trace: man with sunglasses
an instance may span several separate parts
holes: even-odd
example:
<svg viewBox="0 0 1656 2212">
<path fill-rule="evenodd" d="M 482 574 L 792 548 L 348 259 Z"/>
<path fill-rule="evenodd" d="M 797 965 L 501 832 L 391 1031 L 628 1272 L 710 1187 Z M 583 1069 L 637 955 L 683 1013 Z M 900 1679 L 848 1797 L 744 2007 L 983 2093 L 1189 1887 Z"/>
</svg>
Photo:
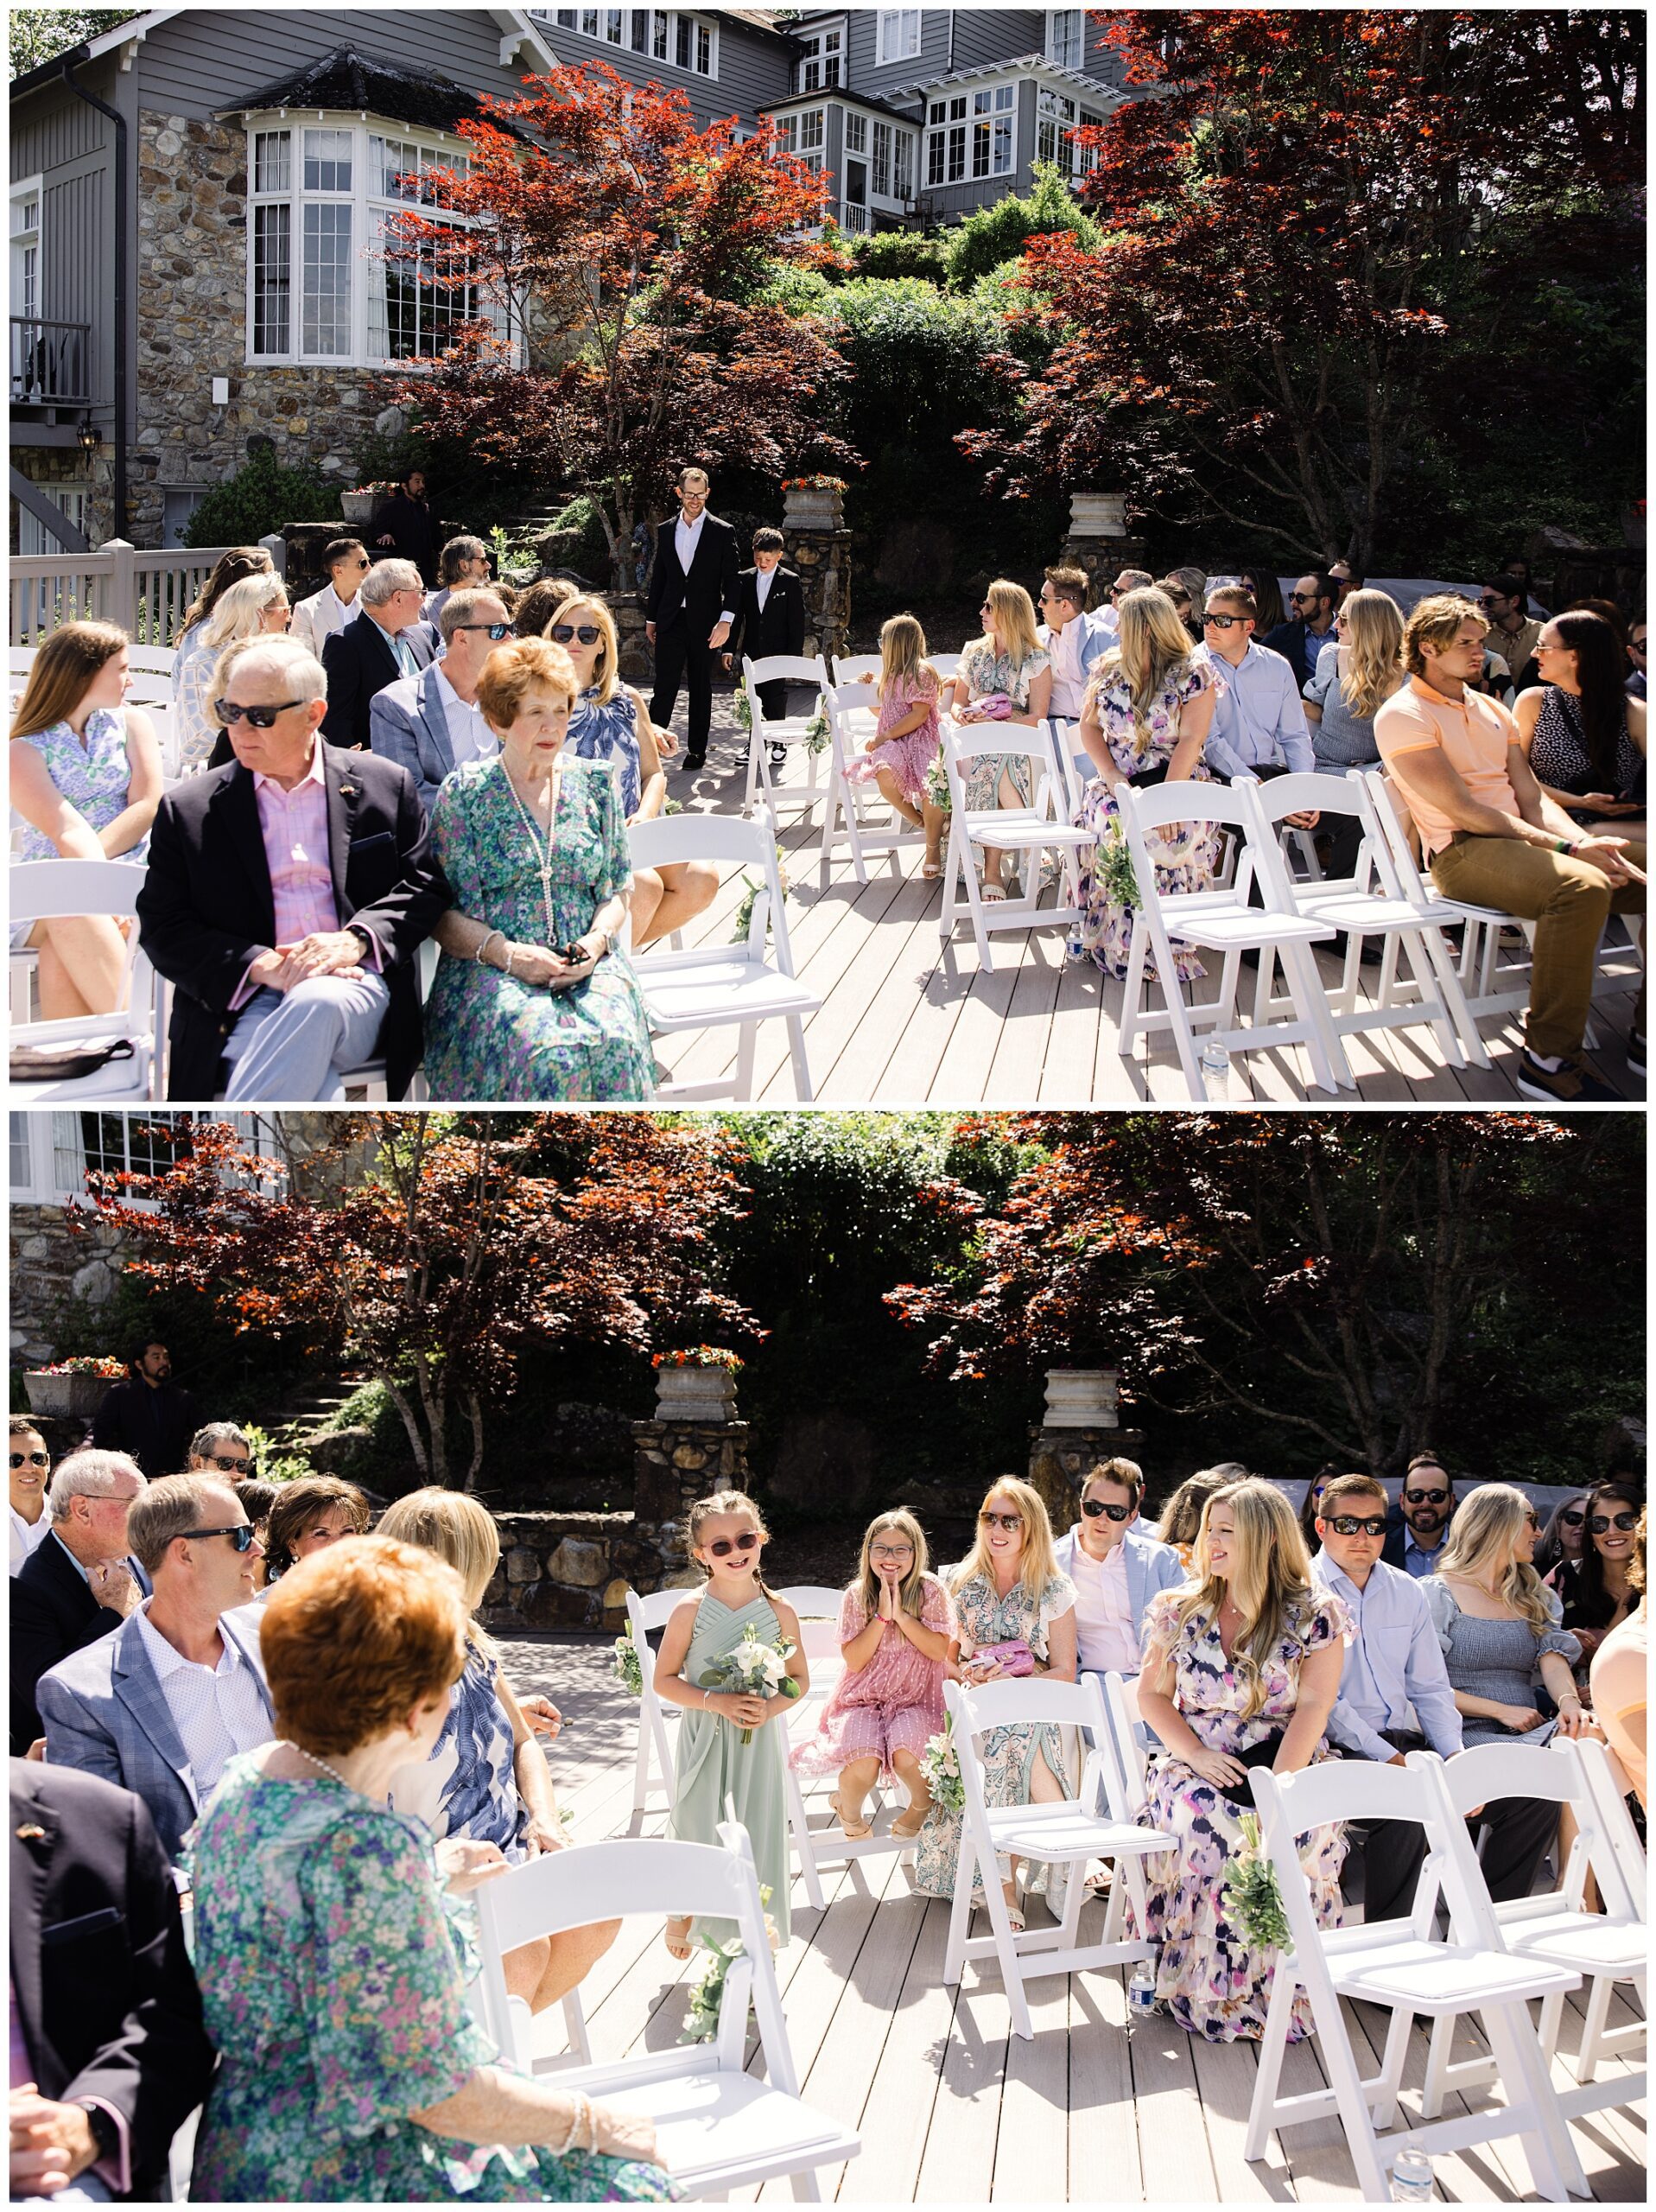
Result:
<svg viewBox="0 0 1656 2212">
<path fill-rule="evenodd" d="M 1418 1579 L 1435 1573 L 1456 1504 L 1453 1484 L 1432 1453 L 1417 1454 L 1409 1463 L 1402 1486 L 1399 1510 L 1389 1517 L 1383 1562 Z"/>
<path fill-rule="evenodd" d="M 374 696 L 370 711 L 371 751 L 405 768 L 413 779 L 428 817 L 444 779 L 467 761 L 498 758 L 500 742 L 486 723 L 477 701 L 477 682 L 490 652 L 512 636 L 511 619 L 502 599 L 492 588 L 465 587 L 447 593 L 439 619 L 443 655 L 420 676 L 400 678 Z"/>
<path fill-rule="evenodd" d="M 27 1416 L 12 1415 L 10 1423 L 10 1574 L 15 1577 L 50 1531 L 50 1517 L 46 1508 L 46 1482 L 50 1471 L 49 1455 L 43 1436 Z"/>
<path fill-rule="evenodd" d="M 372 565 L 361 540 L 352 537 L 340 537 L 328 543 L 323 558 L 330 580 L 320 591 L 300 601 L 293 608 L 289 633 L 320 658 L 326 640 L 357 620 L 362 609 L 358 588 Z"/>
<path fill-rule="evenodd" d="M 36 1689 L 50 1763 L 99 1775 L 140 1796 L 150 1815 L 163 1850 L 176 1860 L 184 1838 L 232 1757 L 254 1749 L 275 1735 L 273 1709 L 260 1662 L 254 1573 L 261 1549 L 235 1488 L 216 1476 L 178 1475 L 151 1484 L 129 1512 L 128 1540 L 153 1582 L 153 1594 L 111 1635 L 68 1657 L 41 1678 Z"/>
<path fill-rule="evenodd" d="M 244 1432 L 232 1421 L 220 1421 L 206 1424 L 192 1437 L 183 1472 L 217 1475 L 236 1486 L 257 1474 L 251 1450 Z"/>
<path fill-rule="evenodd" d="M 1297 693 L 1314 677 L 1323 647 L 1332 639 L 1334 619 L 1341 594 L 1339 582 L 1327 573 L 1315 572 L 1300 576 L 1289 597 L 1290 619 L 1274 627 L 1261 642 L 1262 648 L 1286 658 L 1292 670 Z"/>
<path fill-rule="evenodd" d="M 343 1074 L 372 1057 L 383 1058 L 390 1097 L 403 1096 L 422 1057 L 422 1016 L 416 953 L 454 900 L 432 854 L 425 816 L 409 774 L 393 762 L 334 749 L 321 740 L 327 678 L 314 657 L 288 639 L 265 638 L 242 646 L 225 669 L 218 709 L 230 730 L 235 762 L 177 785 L 162 797 L 137 908 L 144 951 L 174 988 L 168 1096 L 175 1101 L 328 1102 L 339 1098 Z"/>
<path fill-rule="evenodd" d="M 646 638 L 656 654 L 656 683 L 649 713 L 657 729 L 669 728 L 681 684 L 687 688 L 688 705 L 684 767 L 694 772 L 704 766 L 711 720 L 713 655 L 725 645 L 735 620 L 739 575 L 736 536 L 733 525 L 707 512 L 710 480 L 701 467 L 688 467 L 680 471 L 676 489 L 680 512 L 676 522 L 661 525 L 646 596 Z"/>
<path fill-rule="evenodd" d="M 1099 1463 L 1087 1476 L 1081 1492 L 1081 1521 L 1055 1544 L 1058 1567 L 1075 1585 L 1079 1671 L 1101 1675 L 1111 1669 L 1134 1677 L 1140 1669 L 1139 1624 L 1152 1596 L 1185 1580 L 1176 1550 L 1155 1540 L 1153 1527 L 1139 1516 L 1145 1481 L 1139 1464 L 1120 1456 Z"/>
<path fill-rule="evenodd" d="M 1505 574 L 1482 588 L 1478 601 L 1491 626 L 1484 642 L 1500 656 L 1514 683 L 1520 678 L 1532 657 L 1543 626 L 1540 620 L 1531 618 L 1526 613 L 1526 594 L 1521 578 Z"/>
</svg>

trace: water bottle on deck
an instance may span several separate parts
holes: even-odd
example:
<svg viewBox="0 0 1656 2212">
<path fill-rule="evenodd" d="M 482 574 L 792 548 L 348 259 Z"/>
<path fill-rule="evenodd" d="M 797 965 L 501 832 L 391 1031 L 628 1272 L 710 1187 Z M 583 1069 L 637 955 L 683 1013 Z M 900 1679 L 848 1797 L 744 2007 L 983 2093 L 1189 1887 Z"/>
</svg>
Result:
<svg viewBox="0 0 1656 2212">
<path fill-rule="evenodd" d="M 1396 2202 L 1425 2204 L 1433 2201 L 1434 2188 L 1432 2166 L 1430 2157 L 1418 2149 L 1405 2148 L 1398 2152 L 1393 2162 L 1392 2179 L 1392 2201 Z"/>
<path fill-rule="evenodd" d="M 1127 2002 L 1129 2024 L 1138 2024 L 1146 2021 L 1153 2015 L 1157 2005 L 1155 1968 L 1152 1961 L 1141 1960 L 1135 1963 L 1127 1986 Z"/>
<path fill-rule="evenodd" d="M 1220 1039 L 1215 1036 L 1207 1039 L 1197 1059 L 1209 1103 L 1228 1103 L 1229 1094 L 1230 1056 L 1228 1049 Z"/>
</svg>

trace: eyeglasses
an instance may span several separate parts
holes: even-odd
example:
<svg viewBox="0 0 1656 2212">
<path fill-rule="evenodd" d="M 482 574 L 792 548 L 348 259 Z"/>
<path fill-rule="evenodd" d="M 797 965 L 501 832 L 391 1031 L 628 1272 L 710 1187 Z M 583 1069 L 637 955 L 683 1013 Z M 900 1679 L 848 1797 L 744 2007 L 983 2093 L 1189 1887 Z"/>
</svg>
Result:
<svg viewBox="0 0 1656 2212">
<path fill-rule="evenodd" d="M 1512 604 L 1509 601 L 1490 596 L 1485 596 L 1479 601 L 1478 604 L 1484 612 L 1491 612 L 1499 607 Z"/>
<path fill-rule="evenodd" d="M 1560 1517 L 1563 1524 L 1573 1528 L 1581 1526 L 1587 1518 L 1584 1509 L 1570 1509 L 1563 1512 Z"/>
<path fill-rule="evenodd" d="M 1376 1538 L 1383 1538 L 1387 1529 L 1385 1516 L 1362 1518 L 1348 1515 L 1336 1516 L 1327 1525 L 1341 1536 L 1365 1535 Z"/>
<path fill-rule="evenodd" d="M 747 1553 L 755 1548 L 761 1541 L 757 1531 L 747 1531 L 734 1540 L 720 1539 L 710 1543 L 707 1548 L 714 1557 L 721 1559 L 730 1555 L 734 1552 Z"/>
<path fill-rule="evenodd" d="M 911 1558 L 913 1554 L 912 1546 L 904 1545 L 901 1546 L 871 1546 L 871 1559 L 898 1560 Z"/>
<path fill-rule="evenodd" d="M 1630 1511 L 1615 1514 L 1613 1517 L 1601 1515 L 1592 1515 L 1588 1522 L 1589 1529 L 1595 1535 L 1608 1533 L 1613 1526 L 1615 1530 L 1624 1532 L 1632 1530 L 1636 1525 L 1637 1516 Z"/>
<path fill-rule="evenodd" d="M 1084 1515 L 1094 1518 L 1101 1515 L 1107 1516 L 1114 1522 L 1120 1522 L 1127 1519 L 1133 1511 L 1133 1506 L 1109 1503 L 1095 1499 L 1086 1499 L 1082 1502 L 1082 1510 Z"/>
<path fill-rule="evenodd" d="M 178 1533 L 185 1538 L 203 1539 L 223 1535 L 231 1538 L 232 1551 L 243 1555 L 251 1548 L 255 1540 L 256 1531 L 251 1523 L 244 1522 L 232 1526 L 208 1529 L 190 1529 Z"/>
<path fill-rule="evenodd" d="M 980 613 L 986 615 L 993 614 L 993 610 L 990 603 L 987 601 L 980 606 Z"/>
<path fill-rule="evenodd" d="M 253 1465 L 250 1458 L 209 1455 L 207 1464 L 221 1471 L 247 1474 L 251 1472 Z"/>
<path fill-rule="evenodd" d="M 1009 1532 L 1018 1529 L 1023 1525 L 1021 1516 L 1016 1513 L 999 1514 L 986 1510 L 980 1513 L 979 1519 L 980 1523 L 991 1529 L 999 1529 Z"/>
<path fill-rule="evenodd" d="M 273 705 L 240 706 L 223 698 L 213 703 L 213 711 L 221 727 L 229 728 L 245 719 L 253 728 L 269 730 L 282 713 L 295 708 L 309 705 L 311 702 L 295 699 Z"/>
<path fill-rule="evenodd" d="M 582 625 L 578 626 L 563 622 L 554 626 L 547 634 L 554 640 L 566 645 L 577 639 L 584 645 L 589 645 L 597 642 L 602 633 L 596 625 Z M 500 634 L 504 634 L 504 626 Z"/>
<path fill-rule="evenodd" d="M 1539 1531 L 1541 1525 L 1540 1518 L 1535 1511 L 1530 1510 L 1525 1516 L 1526 1521 L 1532 1531 Z"/>
<path fill-rule="evenodd" d="M 1304 594 L 1295 591 L 1289 595 L 1290 604 L 1315 607 L 1322 595 L 1318 594 Z"/>
<path fill-rule="evenodd" d="M 25 1465 L 43 1467 L 49 1465 L 49 1455 L 44 1452 L 25 1453 L 13 1452 L 10 1453 L 10 1466 L 14 1471 Z"/>
<path fill-rule="evenodd" d="M 1629 638 L 1627 650 L 1642 657 L 1646 653 L 1646 639 Z"/>
<path fill-rule="evenodd" d="M 1241 626 L 1254 618 L 1209 612 L 1204 616 L 1204 626 L 1216 627 L 1223 631 L 1228 631 L 1234 626 Z"/>
<path fill-rule="evenodd" d="M 485 632 L 492 639 L 498 641 L 511 634 L 511 626 L 506 622 L 493 623 L 464 623 L 454 626 L 456 631 L 469 631 Z M 588 642 L 598 634 L 594 629 L 589 637 L 583 632 L 583 642 Z M 572 633 L 566 628 L 562 634 L 565 639 Z M 554 636 L 561 634 L 555 631 Z"/>
<path fill-rule="evenodd" d="M 1440 1504 L 1447 1502 L 1450 1493 L 1447 1489 L 1437 1489 L 1424 1491 L 1404 1491 L 1403 1498 L 1404 1503 Z"/>
</svg>

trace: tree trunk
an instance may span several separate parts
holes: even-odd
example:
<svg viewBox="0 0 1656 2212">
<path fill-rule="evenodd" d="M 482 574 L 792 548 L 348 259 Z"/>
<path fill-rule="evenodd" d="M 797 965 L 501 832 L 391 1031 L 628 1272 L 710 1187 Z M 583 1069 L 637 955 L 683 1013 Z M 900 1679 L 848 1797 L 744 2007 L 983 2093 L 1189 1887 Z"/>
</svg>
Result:
<svg viewBox="0 0 1656 2212">
<path fill-rule="evenodd" d="M 484 1423 L 481 1402 L 475 1392 L 466 1391 L 462 1402 L 471 1427 L 473 1447 L 470 1463 L 462 1488 L 468 1494 L 474 1493 L 481 1470 L 484 1453 Z"/>
<path fill-rule="evenodd" d="M 430 1461 L 425 1441 L 421 1433 L 414 1408 L 404 1390 L 387 1378 L 386 1388 L 403 1421 L 419 1471 L 429 1481 L 431 1474 Z"/>
</svg>

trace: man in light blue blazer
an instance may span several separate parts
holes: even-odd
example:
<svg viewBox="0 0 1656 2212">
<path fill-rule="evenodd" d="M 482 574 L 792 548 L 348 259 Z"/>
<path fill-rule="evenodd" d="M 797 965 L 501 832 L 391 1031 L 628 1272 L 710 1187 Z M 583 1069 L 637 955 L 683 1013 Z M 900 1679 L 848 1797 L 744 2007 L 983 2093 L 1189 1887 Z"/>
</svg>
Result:
<svg viewBox="0 0 1656 2212">
<path fill-rule="evenodd" d="M 166 1478 L 150 1484 L 129 1510 L 128 1540 L 154 1583 L 153 1593 L 112 1633 L 73 1654 L 41 1678 L 37 1693 L 49 1762 L 96 1774 L 142 1797 L 168 1858 L 177 1859 L 185 1837 L 232 1758 L 271 1739 L 276 1729 L 259 1651 L 259 1612 L 251 1605 L 259 1548 L 235 1488 L 218 1478 L 196 1474 Z"/>
<path fill-rule="evenodd" d="M 370 705 L 370 749 L 404 767 L 411 776 L 428 817 L 444 779 L 468 760 L 496 757 L 499 745 L 477 704 L 477 683 L 487 655 L 512 634 L 505 604 L 492 589 L 472 588 L 450 591 L 441 611 L 439 625 L 444 647 L 441 656 L 417 675 L 399 678 L 374 696 Z"/>
</svg>

